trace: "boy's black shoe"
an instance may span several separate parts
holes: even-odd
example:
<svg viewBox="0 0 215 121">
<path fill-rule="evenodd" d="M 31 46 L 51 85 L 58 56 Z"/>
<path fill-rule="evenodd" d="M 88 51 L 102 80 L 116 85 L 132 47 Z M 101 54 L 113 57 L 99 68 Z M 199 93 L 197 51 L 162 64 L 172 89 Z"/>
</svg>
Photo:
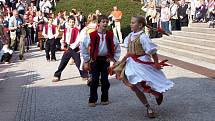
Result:
<svg viewBox="0 0 215 121">
<path fill-rule="evenodd" d="M 21 60 L 25 60 L 24 59 L 23 55 L 19 55 L 19 59 Z"/>
</svg>

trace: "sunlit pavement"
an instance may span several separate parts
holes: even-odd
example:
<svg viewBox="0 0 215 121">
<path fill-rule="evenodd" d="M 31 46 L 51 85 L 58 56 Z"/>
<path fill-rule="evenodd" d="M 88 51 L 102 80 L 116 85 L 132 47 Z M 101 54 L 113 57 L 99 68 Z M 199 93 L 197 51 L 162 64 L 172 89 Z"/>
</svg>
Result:
<svg viewBox="0 0 215 121">
<path fill-rule="evenodd" d="M 111 87 L 109 92 L 110 104 L 105 106 L 99 104 L 101 99 L 99 98 L 97 107 L 88 107 L 87 103 L 89 94 L 89 87 L 85 84 L 87 83 L 80 78 L 77 68 L 73 65 L 68 65 L 63 72 L 60 82 L 51 82 L 53 75 L 59 64 L 62 52 L 57 52 L 57 62 L 47 62 L 45 58 L 45 52 L 32 48 L 30 52 L 25 54 L 25 61 L 17 61 L 18 59 L 15 54 L 11 64 L 5 65 L 0 63 L 0 121 L 102 121 L 148 121 L 153 120 L 146 117 L 146 109 L 137 98 L 133 92 L 129 89 L 121 82 L 113 78 L 115 77 L 110 77 Z M 171 67 L 167 67 L 163 69 L 168 79 L 174 81 L 175 86 L 164 94 L 164 102 L 158 107 L 153 96 L 147 94 L 150 103 L 157 113 L 157 118 L 152 119 L 156 121 L 214 121 L 213 115 L 215 114 L 214 94 L 215 90 L 215 80 L 199 74 L 181 68 L 176 66 Z M 100 87 L 98 90 L 100 97 Z M 124 49 L 122 53 L 126 53 Z"/>
</svg>

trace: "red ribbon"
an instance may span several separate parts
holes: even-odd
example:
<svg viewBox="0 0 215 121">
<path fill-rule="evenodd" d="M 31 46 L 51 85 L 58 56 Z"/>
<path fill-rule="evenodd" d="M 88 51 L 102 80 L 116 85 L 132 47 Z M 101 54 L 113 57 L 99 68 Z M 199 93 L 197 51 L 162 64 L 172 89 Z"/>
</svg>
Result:
<svg viewBox="0 0 215 121">
<path fill-rule="evenodd" d="M 137 62 L 142 64 L 153 65 L 156 63 L 154 62 L 149 62 L 143 61 L 137 58 L 140 56 L 129 56 L 132 57 L 133 60 Z M 168 66 L 173 66 L 166 63 L 168 61 L 166 58 L 164 61 L 163 59 L 160 63 L 159 61 L 159 65 L 161 65 L 161 67 Z"/>
</svg>

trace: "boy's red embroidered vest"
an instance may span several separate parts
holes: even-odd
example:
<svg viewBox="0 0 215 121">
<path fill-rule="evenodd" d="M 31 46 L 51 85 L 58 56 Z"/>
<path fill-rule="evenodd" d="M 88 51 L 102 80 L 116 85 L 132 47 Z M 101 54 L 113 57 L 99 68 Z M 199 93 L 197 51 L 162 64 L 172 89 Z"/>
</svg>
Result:
<svg viewBox="0 0 215 121">
<path fill-rule="evenodd" d="M 51 24 L 52 28 L 52 34 L 55 34 L 56 32 L 56 27 L 58 26 L 52 25 Z M 45 27 L 45 34 L 48 34 L 48 24 L 46 24 Z"/>
<path fill-rule="evenodd" d="M 100 36 L 99 36 L 97 31 L 93 31 L 95 32 L 90 33 L 90 41 L 91 39 L 90 44 L 89 50 L 90 52 L 90 56 L 93 61 L 96 60 L 96 59 L 98 55 L 99 50 Z M 112 32 L 108 31 L 106 32 L 106 36 L 105 38 L 108 52 L 107 57 L 112 59 L 113 58 L 114 58 L 115 49 L 114 45 L 114 41 L 113 40 L 114 34 Z"/>
<path fill-rule="evenodd" d="M 72 29 L 70 40 L 70 44 L 74 43 L 76 41 L 78 33 L 79 33 L 79 29 L 75 27 L 75 28 Z M 64 43 L 66 40 L 67 28 L 65 28 L 64 31 Z"/>
</svg>

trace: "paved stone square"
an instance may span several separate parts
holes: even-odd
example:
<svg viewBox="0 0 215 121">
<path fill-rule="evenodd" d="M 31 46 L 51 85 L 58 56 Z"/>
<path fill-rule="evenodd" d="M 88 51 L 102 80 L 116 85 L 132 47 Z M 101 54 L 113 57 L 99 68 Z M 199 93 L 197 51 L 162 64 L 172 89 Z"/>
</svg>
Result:
<svg viewBox="0 0 215 121">
<path fill-rule="evenodd" d="M 80 78 L 77 68 L 73 65 L 68 65 L 62 75 L 62 81 L 55 83 L 51 82 L 53 75 L 59 64 L 62 52 L 57 52 L 57 61 L 48 63 L 45 58 L 45 52 L 33 48 L 30 52 L 26 54 L 26 61 L 17 61 L 8 65 L 0 64 L 0 121 L 152 121 L 150 120 L 159 121 L 215 121 L 214 117 L 215 113 L 215 80 L 193 72 L 181 68 L 176 66 L 171 67 L 167 67 L 163 69 L 168 79 L 174 81 L 175 86 L 164 94 L 164 100 L 161 106 L 157 106 L 154 97 L 147 94 L 148 99 L 155 110 L 158 114 L 158 117 L 154 119 L 150 119 L 146 117 L 146 109 L 137 98 L 134 93 L 127 88 L 122 82 L 114 79 L 114 77 L 110 77 L 110 81 L 111 85 L 109 97 L 110 97 L 111 104 L 104 106 L 98 104 L 97 106 L 92 108 L 87 105 L 89 93 L 89 87 L 85 84 L 87 83 Z M 18 60 L 15 54 L 14 56 L 14 60 Z M 100 89 L 98 91 L 100 95 Z"/>
</svg>

